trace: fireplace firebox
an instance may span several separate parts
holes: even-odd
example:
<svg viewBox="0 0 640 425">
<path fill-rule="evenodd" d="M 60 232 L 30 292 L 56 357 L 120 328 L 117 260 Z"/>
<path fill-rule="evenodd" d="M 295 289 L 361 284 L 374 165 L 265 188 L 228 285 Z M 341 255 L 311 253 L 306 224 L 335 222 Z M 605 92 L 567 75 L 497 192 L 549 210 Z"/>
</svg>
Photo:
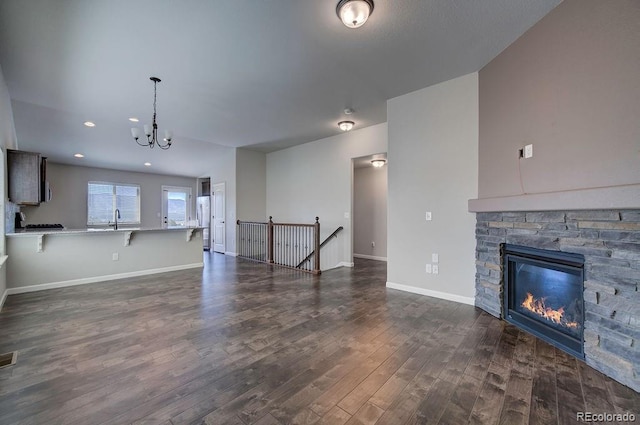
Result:
<svg viewBox="0 0 640 425">
<path fill-rule="evenodd" d="M 507 244 L 503 244 L 504 288 L 503 316 L 505 320 L 533 334 L 555 346 L 579 358 L 584 359 L 583 329 L 584 325 L 584 256 L 577 254 L 560 252 Z"/>
</svg>

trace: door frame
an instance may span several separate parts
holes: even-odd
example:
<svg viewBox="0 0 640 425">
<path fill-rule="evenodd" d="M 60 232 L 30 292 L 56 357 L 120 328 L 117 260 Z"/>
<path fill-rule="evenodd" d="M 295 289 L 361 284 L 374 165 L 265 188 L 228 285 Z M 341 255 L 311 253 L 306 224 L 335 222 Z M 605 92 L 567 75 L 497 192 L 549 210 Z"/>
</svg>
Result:
<svg viewBox="0 0 640 425">
<path fill-rule="evenodd" d="M 226 182 L 219 182 L 211 185 L 211 201 L 212 205 L 211 212 L 211 220 L 210 224 L 212 229 L 210 237 L 211 237 L 210 249 L 216 252 L 226 254 Z M 217 209 L 215 192 L 221 188 L 223 194 L 222 199 L 222 218 L 215 216 Z M 221 228 L 222 232 L 222 244 L 217 244 L 215 239 L 216 233 L 216 225 L 219 225 L 222 224 Z"/>
<path fill-rule="evenodd" d="M 191 187 L 182 187 L 178 186 L 162 185 L 161 188 L 161 228 L 168 228 L 167 215 L 168 215 L 167 208 L 167 203 L 165 197 L 165 193 L 173 191 L 176 192 L 183 192 L 188 193 L 187 210 L 187 217 L 185 223 L 185 227 L 188 227 L 190 221 L 192 216 L 193 205 L 193 196 Z"/>
</svg>

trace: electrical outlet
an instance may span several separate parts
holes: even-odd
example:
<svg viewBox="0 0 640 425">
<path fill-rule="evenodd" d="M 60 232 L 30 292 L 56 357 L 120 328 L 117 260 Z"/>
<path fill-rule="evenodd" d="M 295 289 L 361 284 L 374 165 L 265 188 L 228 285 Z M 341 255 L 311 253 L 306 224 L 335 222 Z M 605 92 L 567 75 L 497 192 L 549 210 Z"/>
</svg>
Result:
<svg viewBox="0 0 640 425">
<path fill-rule="evenodd" d="M 433 274 L 439 274 L 439 266 L 437 265 L 433 265 L 432 270 Z"/>
<path fill-rule="evenodd" d="M 112 254 L 112 260 L 114 261 L 118 261 L 119 259 L 119 253 L 116 252 Z"/>
<path fill-rule="evenodd" d="M 432 264 L 426 264 L 425 271 L 426 273 L 431 274 L 432 272 Z"/>
<path fill-rule="evenodd" d="M 439 254 L 437 253 L 432 253 L 432 263 L 438 263 L 439 261 Z"/>
<path fill-rule="evenodd" d="M 426 212 L 425 217 L 426 221 L 431 221 L 432 219 L 432 213 L 430 212 Z"/>
<path fill-rule="evenodd" d="M 371 244 L 372 247 L 375 248 L 375 241 L 372 241 Z"/>
<path fill-rule="evenodd" d="M 533 145 L 531 144 L 529 144 L 524 147 L 524 157 L 525 159 L 533 157 Z"/>
</svg>

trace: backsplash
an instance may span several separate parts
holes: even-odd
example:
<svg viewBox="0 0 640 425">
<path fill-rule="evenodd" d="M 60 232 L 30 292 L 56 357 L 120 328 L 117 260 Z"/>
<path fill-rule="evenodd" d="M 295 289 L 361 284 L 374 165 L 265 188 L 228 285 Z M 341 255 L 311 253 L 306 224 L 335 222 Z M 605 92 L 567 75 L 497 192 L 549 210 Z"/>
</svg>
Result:
<svg viewBox="0 0 640 425">
<path fill-rule="evenodd" d="M 9 201 L 6 201 L 5 206 L 5 233 L 11 233 L 15 232 L 15 214 L 20 211 L 20 206 Z"/>
</svg>

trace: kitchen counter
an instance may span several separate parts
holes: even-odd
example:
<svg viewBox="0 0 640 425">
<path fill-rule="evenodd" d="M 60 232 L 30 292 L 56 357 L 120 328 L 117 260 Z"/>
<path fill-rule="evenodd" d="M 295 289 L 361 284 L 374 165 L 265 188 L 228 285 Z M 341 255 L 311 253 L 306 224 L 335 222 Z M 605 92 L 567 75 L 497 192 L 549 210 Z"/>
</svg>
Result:
<svg viewBox="0 0 640 425">
<path fill-rule="evenodd" d="M 30 230 L 23 229 L 17 230 L 12 233 L 8 233 L 5 235 L 9 237 L 20 236 L 47 235 L 63 235 L 92 233 L 110 233 L 133 232 L 165 231 L 171 231 L 182 230 L 186 231 L 201 230 L 204 228 L 200 227 L 170 227 L 166 228 L 160 227 L 123 227 L 118 229 L 108 228 L 95 228 L 73 229 L 28 229 Z"/>
<path fill-rule="evenodd" d="M 22 230 L 6 235 L 6 252 L 9 257 L 7 264 L 7 287 L 10 294 L 139 276 L 156 273 L 202 267 L 203 263 L 203 227 L 174 227 L 170 228 L 154 227 L 123 228 L 117 230 L 101 228 L 97 229 L 54 229 Z"/>
</svg>

